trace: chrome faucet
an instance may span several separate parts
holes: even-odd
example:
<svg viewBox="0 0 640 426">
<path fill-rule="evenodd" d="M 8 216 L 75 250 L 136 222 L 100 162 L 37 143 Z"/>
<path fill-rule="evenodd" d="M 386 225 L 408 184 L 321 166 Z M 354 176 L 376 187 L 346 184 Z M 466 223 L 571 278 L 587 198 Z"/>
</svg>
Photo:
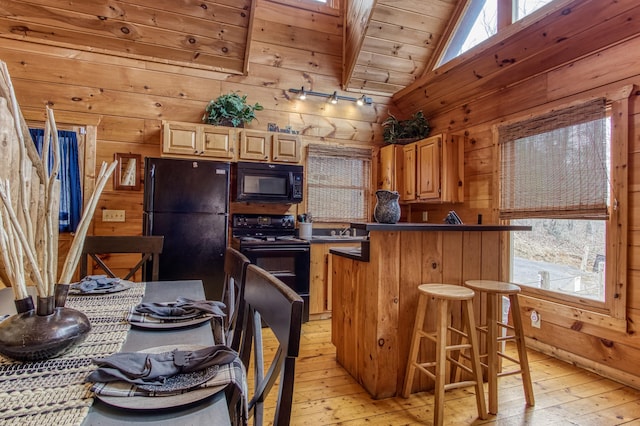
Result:
<svg viewBox="0 0 640 426">
<path fill-rule="evenodd" d="M 339 232 L 339 236 L 341 236 L 350 235 L 351 229 L 350 227 L 346 227 Z"/>
</svg>

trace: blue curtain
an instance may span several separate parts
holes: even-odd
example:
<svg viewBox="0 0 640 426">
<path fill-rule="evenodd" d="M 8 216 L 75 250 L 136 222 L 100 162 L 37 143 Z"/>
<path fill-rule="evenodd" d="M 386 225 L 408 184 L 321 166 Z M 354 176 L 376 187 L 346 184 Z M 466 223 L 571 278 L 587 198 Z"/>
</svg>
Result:
<svg viewBox="0 0 640 426">
<path fill-rule="evenodd" d="M 60 167 L 58 178 L 60 181 L 60 204 L 59 227 L 59 232 L 74 232 L 76 229 L 80 220 L 82 207 L 82 196 L 80 180 L 78 153 L 78 146 L 76 133 L 71 131 L 58 131 L 58 136 L 60 147 Z M 44 129 L 30 129 L 31 136 L 35 143 L 38 153 L 42 156 L 42 151 L 44 135 Z M 53 163 L 53 156 L 50 150 L 48 158 L 48 166 L 50 170 Z"/>
</svg>

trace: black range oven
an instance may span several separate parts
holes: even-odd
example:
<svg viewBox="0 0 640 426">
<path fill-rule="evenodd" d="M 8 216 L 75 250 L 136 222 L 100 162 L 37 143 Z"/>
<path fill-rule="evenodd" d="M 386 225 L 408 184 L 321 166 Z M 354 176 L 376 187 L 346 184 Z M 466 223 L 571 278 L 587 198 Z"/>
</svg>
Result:
<svg viewBox="0 0 640 426">
<path fill-rule="evenodd" d="M 304 301 L 303 322 L 308 321 L 309 315 L 310 248 L 309 241 L 296 238 L 295 220 L 293 215 L 234 214 L 232 218 L 232 246 L 248 257 L 251 262 L 273 274 L 300 295 Z"/>
</svg>

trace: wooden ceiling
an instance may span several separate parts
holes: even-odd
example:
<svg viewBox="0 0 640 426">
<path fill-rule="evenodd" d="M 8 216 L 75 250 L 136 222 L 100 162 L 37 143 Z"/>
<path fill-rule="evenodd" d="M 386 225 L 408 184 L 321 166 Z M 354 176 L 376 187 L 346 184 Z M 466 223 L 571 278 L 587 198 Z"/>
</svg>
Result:
<svg viewBox="0 0 640 426">
<path fill-rule="evenodd" d="M 113 1 L 23 0 L 17 1 L 0 1 L 0 32 L 2 36 L 23 40 L 28 40 L 61 46 L 80 47 L 92 51 L 173 64 L 233 73 L 241 73 L 245 66 L 252 0 L 135 0 Z"/>
<path fill-rule="evenodd" d="M 0 32 L 3 37 L 40 42 L 65 47 L 84 48 L 91 51 L 234 74 L 246 73 L 248 63 L 255 5 L 263 0 L 103 0 L 90 2 L 61 0 L 23 0 L 19 1 L 0 1 Z M 320 31 L 317 38 L 309 37 L 314 50 L 344 49 L 344 62 L 341 79 L 344 90 L 389 96 L 410 84 L 425 73 L 431 63 L 438 44 L 456 7 L 457 0 L 343 0 L 343 9 L 346 19 L 345 43 L 331 43 L 324 47 L 324 31 Z M 309 22 L 308 27 L 313 30 L 315 22 Z"/>
<path fill-rule="evenodd" d="M 345 11 L 346 19 L 345 68 L 343 78 L 345 89 L 371 93 L 392 94 L 412 83 L 426 72 L 432 69 L 439 52 L 439 45 L 445 33 L 451 29 L 449 23 L 457 13 L 457 3 L 466 3 L 453 0 L 355 0 L 347 2 Z"/>
</svg>

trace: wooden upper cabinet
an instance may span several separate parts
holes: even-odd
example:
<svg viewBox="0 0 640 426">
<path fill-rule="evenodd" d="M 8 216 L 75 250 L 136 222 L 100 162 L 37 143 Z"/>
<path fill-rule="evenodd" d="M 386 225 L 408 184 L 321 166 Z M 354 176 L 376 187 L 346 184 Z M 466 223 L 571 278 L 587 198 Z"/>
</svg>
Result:
<svg viewBox="0 0 640 426">
<path fill-rule="evenodd" d="M 272 143 L 272 160 L 278 162 L 285 162 L 298 163 L 301 159 L 301 148 L 302 146 L 300 136 L 295 134 L 277 133 L 274 136 Z"/>
<path fill-rule="evenodd" d="M 235 158 L 237 133 L 236 129 L 231 129 L 227 127 L 220 127 L 203 125 L 202 128 L 203 135 L 202 136 L 203 140 L 202 155 L 226 159 L 231 160 Z"/>
<path fill-rule="evenodd" d="M 213 126 L 201 124 L 178 122 L 162 121 L 162 152 L 163 156 L 185 157 L 205 157 L 230 161 L 235 160 L 235 148 L 237 136 L 237 132 L 235 128 Z"/>
<path fill-rule="evenodd" d="M 162 155 L 169 157 L 192 158 L 203 157 L 228 161 L 246 160 L 251 161 L 268 161 L 290 163 L 299 163 L 302 157 L 301 153 L 302 145 L 300 135 L 220 126 L 184 122 L 162 121 Z"/>
<path fill-rule="evenodd" d="M 403 167 L 403 156 L 402 145 L 394 144 L 390 144 L 381 148 L 379 153 L 378 184 L 378 189 L 383 189 L 402 193 L 402 175 L 401 171 Z"/>
<path fill-rule="evenodd" d="M 253 130 L 240 130 L 240 152 L 239 156 L 241 160 L 287 162 L 296 163 L 300 162 L 301 156 L 301 141 L 299 135 Z"/>
<path fill-rule="evenodd" d="M 435 136 L 420 141 L 416 143 L 416 149 L 417 157 L 416 162 L 417 166 L 416 183 L 416 194 L 417 198 L 423 200 L 436 199 L 440 198 L 441 183 L 440 174 L 440 148 L 442 140 L 442 136 Z"/>
<path fill-rule="evenodd" d="M 399 191 L 401 202 L 460 202 L 464 201 L 463 180 L 464 160 L 463 156 L 464 140 L 462 136 L 440 134 L 406 145 L 388 145 L 380 149 L 380 160 L 378 188 Z"/>
<path fill-rule="evenodd" d="M 412 201 L 417 198 L 416 187 L 416 144 L 414 143 L 403 146 L 403 168 L 400 172 L 402 177 L 402 191 L 400 194 L 400 201 Z"/>
<path fill-rule="evenodd" d="M 273 135 L 268 132 L 253 130 L 240 130 L 240 151 L 239 158 L 243 160 L 249 160 L 268 161 L 270 157 L 272 141 Z"/>
</svg>

